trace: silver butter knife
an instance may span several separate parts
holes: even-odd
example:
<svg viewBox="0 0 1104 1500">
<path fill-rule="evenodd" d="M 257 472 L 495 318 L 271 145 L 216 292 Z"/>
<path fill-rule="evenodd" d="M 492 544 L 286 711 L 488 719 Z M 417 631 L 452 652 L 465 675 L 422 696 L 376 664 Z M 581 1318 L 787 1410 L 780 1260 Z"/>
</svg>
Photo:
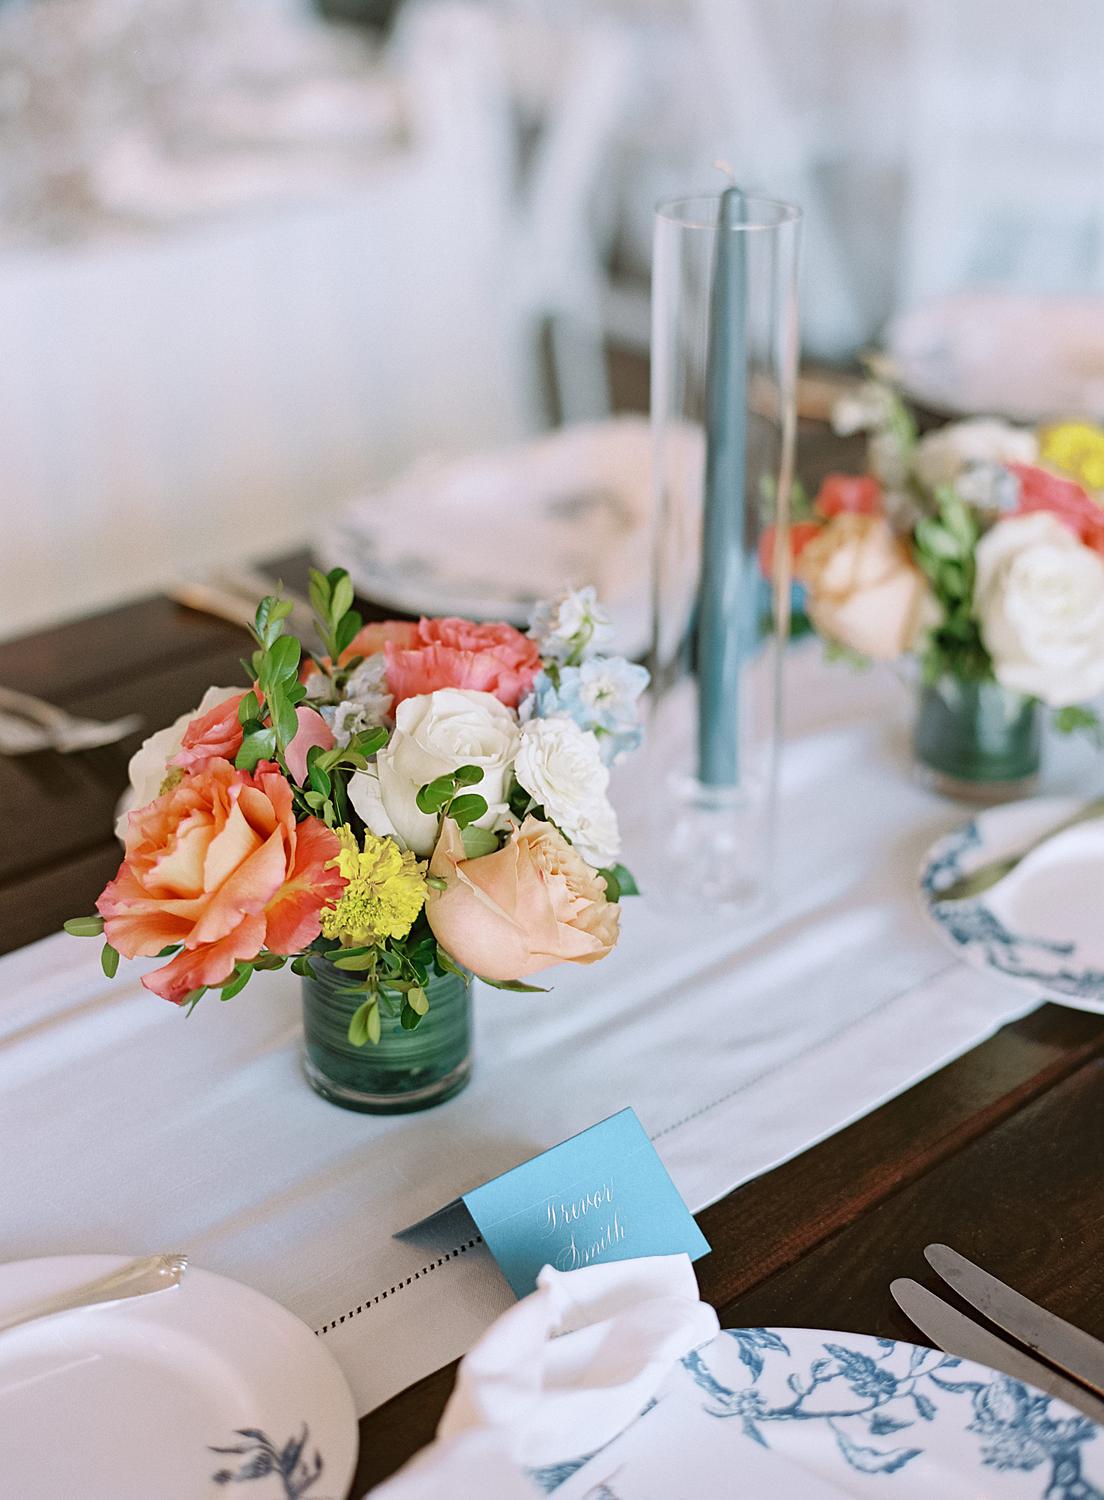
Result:
<svg viewBox="0 0 1104 1500">
<path fill-rule="evenodd" d="M 1098 799 L 1089 803 L 1072 816 L 1033 841 L 1016 854 L 996 859 L 957 879 L 944 889 L 933 892 L 933 900 L 937 904 L 974 898 L 990 889 L 1009 874 L 1030 854 L 1061 833 L 1082 823 L 1104 816 L 1104 799 Z"/>
<path fill-rule="evenodd" d="M 898 1305 L 935 1346 L 954 1356 L 982 1364 L 1059 1399 L 1100 1425 L 1104 1425 L 1104 1404 L 1084 1388 L 984 1329 L 923 1286 L 909 1278 L 898 1278 L 891 1283 L 891 1293 Z"/>
<path fill-rule="evenodd" d="M 1042 1358 L 1104 1397 L 1104 1344 L 1077 1327 L 1040 1307 L 945 1244 L 931 1244 L 924 1251 L 930 1265 L 947 1284 L 986 1318 Z"/>
<path fill-rule="evenodd" d="M 71 1309 L 105 1304 L 162 1291 L 179 1285 L 188 1265 L 188 1256 L 180 1254 L 160 1254 L 137 1259 L 92 1281 L 42 1300 L 0 1318 L 0 1332 Z"/>
</svg>

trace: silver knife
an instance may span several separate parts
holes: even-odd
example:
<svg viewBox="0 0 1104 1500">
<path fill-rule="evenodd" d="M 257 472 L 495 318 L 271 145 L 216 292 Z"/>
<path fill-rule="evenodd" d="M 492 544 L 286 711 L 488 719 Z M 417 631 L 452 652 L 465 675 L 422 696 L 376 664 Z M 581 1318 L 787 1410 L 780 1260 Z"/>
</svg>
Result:
<svg viewBox="0 0 1104 1500">
<path fill-rule="evenodd" d="M 1104 1397 L 1104 1344 L 1077 1327 L 1042 1308 L 944 1244 L 931 1244 L 924 1251 L 930 1265 L 947 1284 L 986 1318 L 1044 1359 Z"/>
<path fill-rule="evenodd" d="M 907 1278 L 898 1278 L 891 1283 L 891 1293 L 900 1308 L 933 1343 L 948 1354 L 979 1363 L 1036 1388 L 1064 1402 L 1100 1425 L 1104 1425 L 1104 1403 L 1082 1387 L 986 1330 L 917 1282 Z"/>
<path fill-rule="evenodd" d="M 1104 816 L 1104 799 L 1098 799 L 1082 807 L 1079 811 L 1036 839 L 1016 854 L 996 859 L 957 879 L 945 888 L 931 893 L 934 904 L 970 899 L 990 889 L 1015 869 L 1026 857 L 1051 839 L 1077 825 Z"/>
<path fill-rule="evenodd" d="M 51 1296 L 0 1318 L 0 1332 L 71 1309 L 111 1303 L 128 1298 L 146 1295 L 178 1286 L 188 1265 L 188 1256 L 180 1254 L 160 1254 L 137 1259 L 92 1281 Z"/>
</svg>

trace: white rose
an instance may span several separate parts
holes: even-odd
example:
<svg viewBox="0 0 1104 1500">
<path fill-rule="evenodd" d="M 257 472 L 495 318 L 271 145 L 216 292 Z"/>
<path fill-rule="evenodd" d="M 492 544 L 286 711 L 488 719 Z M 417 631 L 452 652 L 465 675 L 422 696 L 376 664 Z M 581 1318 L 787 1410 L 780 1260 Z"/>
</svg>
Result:
<svg viewBox="0 0 1104 1500">
<path fill-rule="evenodd" d="M 210 687 L 198 706 L 177 718 L 172 724 L 148 737 L 130 759 L 128 771 L 130 785 L 118 803 L 115 830 L 119 840 L 125 842 L 129 812 L 146 805 L 157 797 L 167 773 L 167 762 L 181 749 L 184 733 L 191 721 L 242 690 L 238 688 Z"/>
<path fill-rule="evenodd" d="M 391 835 L 422 858 L 430 853 L 436 840 L 438 817 L 420 811 L 415 803 L 419 788 L 465 764 L 482 768 L 485 777 L 470 791 L 485 798 L 489 810 L 475 825 L 492 828 L 506 812 L 506 781 L 517 751 L 519 732 L 516 715 L 491 694 L 472 690 L 447 688 L 403 700 L 396 712 L 396 727 L 387 746 L 379 752 L 374 768 L 354 774 L 348 787 L 351 803 L 368 828 L 379 836 Z"/>
<path fill-rule="evenodd" d="M 610 773 L 603 762 L 597 737 L 590 731 L 584 731 L 573 720 L 555 717 L 531 721 L 523 726 L 514 772 L 520 785 L 535 799 L 588 863 L 599 868 L 613 864 L 619 852 L 620 842 L 616 815 L 606 795 Z"/>
<path fill-rule="evenodd" d="M 1059 707 L 1088 701 L 1104 689 L 1104 561 L 1049 512 L 1037 512 L 1000 521 L 977 543 L 974 603 L 984 644 L 992 659 L 996 678 L 1006 687 Z"/>
<path fill-rule="evenodd" d="M 1034 464 L 1038 456 L 1038 442 L 1033 432 L 996 419 L 979 418 L 952 423 L 924 435 L 917 444 L 914 455 L 914 471 L 921 484 L 932 490 L 955 481 L 965 470 L 976 465 Z"/>
</svg>

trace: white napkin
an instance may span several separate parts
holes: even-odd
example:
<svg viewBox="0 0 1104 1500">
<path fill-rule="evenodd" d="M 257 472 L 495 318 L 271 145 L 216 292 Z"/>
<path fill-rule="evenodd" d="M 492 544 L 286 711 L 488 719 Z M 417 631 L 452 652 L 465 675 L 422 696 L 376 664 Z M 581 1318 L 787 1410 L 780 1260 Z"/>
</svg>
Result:
<svg viewBox="0 0 1104 1500">
<path fill-rule="evenodd" d="M 713 1339 L 719 1328 L 715 1310 L 700 1301 L 690 1259 L 685 1254 L 592 1265 L 569 1273 L 544 1267 L 535 1292 L 502 1315 L 461 1363 L 454 1392 L 440 1423 L 436 1442 L 373 1495 L 383 1500 L 430 1500 L 437 1496 L 481 1493 L 511 1500 L 536 1494 L 521 1470 L 581 1458 L 612 1440 L 639 1415 L 679 1359 Z"/>
</svg>

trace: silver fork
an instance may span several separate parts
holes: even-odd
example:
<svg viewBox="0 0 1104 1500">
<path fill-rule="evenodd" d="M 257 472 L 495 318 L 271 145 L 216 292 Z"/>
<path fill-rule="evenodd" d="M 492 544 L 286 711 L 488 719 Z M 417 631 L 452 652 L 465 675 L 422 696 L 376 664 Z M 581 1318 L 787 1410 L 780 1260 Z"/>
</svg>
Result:
<svg viewBox="0 0 1104 1500">
<path fill-rule="evenodd" d="M 15 756 L 48 749 L 69 753 L 112 744 L 134 733 L 143 724 L 140 716 L 131 714 L 109 722 L 79 717 L 31 695 L 0 687 L 0 754 Z"/>
</svg>

